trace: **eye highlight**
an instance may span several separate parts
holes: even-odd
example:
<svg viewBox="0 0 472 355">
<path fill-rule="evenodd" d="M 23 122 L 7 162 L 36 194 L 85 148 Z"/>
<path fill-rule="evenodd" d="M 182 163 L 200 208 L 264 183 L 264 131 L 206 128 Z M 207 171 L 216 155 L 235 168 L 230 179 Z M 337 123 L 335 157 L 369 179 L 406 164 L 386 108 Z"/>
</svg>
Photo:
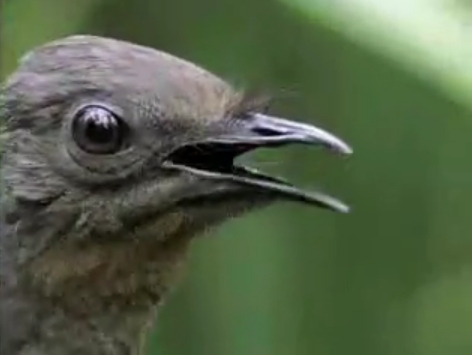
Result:
<svg viewBox="0 0 472 355">
<path fill-rule="evenodd" d="M 114 113 L 110 110 L 104 107 L 96 105 L 91 105 L 83 108 L 77 112 L 73 119 L 72 128 L 72 137 L 80 149 L 92 154 L 112 154 L 117 152 L 123 148 L 128 129 L 122 120 Z"/>
</svg>

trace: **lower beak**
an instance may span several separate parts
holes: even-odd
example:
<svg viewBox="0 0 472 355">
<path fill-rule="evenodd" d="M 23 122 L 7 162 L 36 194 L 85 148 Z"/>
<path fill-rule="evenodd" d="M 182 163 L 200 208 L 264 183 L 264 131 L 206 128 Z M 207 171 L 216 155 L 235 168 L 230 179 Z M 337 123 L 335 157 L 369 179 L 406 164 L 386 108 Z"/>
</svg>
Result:
<svg viewBox="0 0 472 355">
<path fill-rule="evenodd" d="M 166 159 L 166 166 L 188 171 L 208 178 L 229 180 L 256 188 L 263 192 L 275 195 L 283 199 L 301 202 L 345 213 L 349 211 L 349 207 L 342 202 L 322 192 L 302 190 L 284 180 L 270 176 L 242 166 L 234 165 L 235 158 L 249 151 L 263 147 L 278 147 L 290 144 L 308 144 L 323 147 L 338 154 L 347 155 L 352 153 L 351 147 L 338 137 L 318 127 L 258 113 L 254 113 L 234 121 L 229 132 L 206 140 L 182 146 L 173 151 Z"/>
</svg>

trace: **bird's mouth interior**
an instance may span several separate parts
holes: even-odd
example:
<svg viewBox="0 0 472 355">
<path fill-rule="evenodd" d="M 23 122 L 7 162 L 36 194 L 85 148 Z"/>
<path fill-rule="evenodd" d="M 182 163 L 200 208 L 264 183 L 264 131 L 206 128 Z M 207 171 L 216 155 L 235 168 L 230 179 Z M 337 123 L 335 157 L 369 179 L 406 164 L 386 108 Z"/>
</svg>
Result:
<svg viewBox="0 0 472 355">
<path fill-rule="evenodd" d="M 318 191 L 306 191 L 298 188 L 283 178 L 268 175 L 253 168 L 236 164 L 235 159 L 244 154 L 264 146 L 256 143 L 226 143 L 220 141 L 216 142 L 205 142 L 185 145 L 174 150 L 166 159 L 166 165 L 208 178 L 230 180 L 257 188 L 264 191 L 275 194 L 284 199 L 311 204 L 339 212 L 348 212 L 349 207 L 342 202 L 333 197 Z M 268 144 L 272 147 L 288 144 L 286 143 L 281 143 L 279 144 Z"/>
<path fill-rule="evenodd" d="M 186 145 L 175 150 L 168 156 L 167 160 L 178 166 L 185 166 L 196 170 L 225 175 L 231 175 L 252 178 L 280 183 L 280 184 L 289 185 L 291 184 L 284 179 L 264 174 L 255 169 L 240 165 L 235 164 L 235 159 L 244 154 L 257 148 L 256 144 L 240 143 L 227 144 L 220 142 L 206 142 Z"/>
</svg>

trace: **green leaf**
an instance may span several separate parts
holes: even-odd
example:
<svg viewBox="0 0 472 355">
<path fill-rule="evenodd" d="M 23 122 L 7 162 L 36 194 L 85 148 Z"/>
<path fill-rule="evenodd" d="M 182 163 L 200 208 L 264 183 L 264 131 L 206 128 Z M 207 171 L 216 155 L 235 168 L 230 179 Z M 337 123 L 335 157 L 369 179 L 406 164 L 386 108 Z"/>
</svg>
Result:
<svg viewBox="0 0 472 355">
<path fill-rule="evenodd" d="M 471 3 L 467 1 L 441 0 L 398 0 L 392 1 L 360 0 L 278 0 L 292 7 L 303 14 L 342 34 L 352 40 L 390 58 L 415 74 L 432 83 L 451 99 L 472 109 L 472 18 Z"/>
</svg>

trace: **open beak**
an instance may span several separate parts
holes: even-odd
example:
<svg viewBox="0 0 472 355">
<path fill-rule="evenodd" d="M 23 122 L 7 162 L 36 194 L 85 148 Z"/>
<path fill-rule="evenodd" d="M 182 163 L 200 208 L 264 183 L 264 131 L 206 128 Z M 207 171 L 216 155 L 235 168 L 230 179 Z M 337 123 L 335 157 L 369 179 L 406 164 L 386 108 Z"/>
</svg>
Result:
<svg viewBox="0 0 472 355">
<path fill-rule="evenodd" d="M 244 166 L 234 165 L 235 158 L 243 154 L 258 148 L 278 147 L 297 143 L 321 146 L 341 155 L 348 155 L 352 153 L 351 147 L 334 135 L 320 128 L 308 124 L 300 123 L 259 113 L 253 113 L 235 121 L 228 133 L 212 138 L 180 146 L 168 155 L 164 162 L 164 166 L 183 170 L 209 178 L 227 180 L 246 185 L 277 196 L 284 199 L 306 203 L 344 213 L 349 212 L 349 207 L 335 198 L 321 192 L 303 190 L 282 179 L 270 176 Z"/>
</svg>

